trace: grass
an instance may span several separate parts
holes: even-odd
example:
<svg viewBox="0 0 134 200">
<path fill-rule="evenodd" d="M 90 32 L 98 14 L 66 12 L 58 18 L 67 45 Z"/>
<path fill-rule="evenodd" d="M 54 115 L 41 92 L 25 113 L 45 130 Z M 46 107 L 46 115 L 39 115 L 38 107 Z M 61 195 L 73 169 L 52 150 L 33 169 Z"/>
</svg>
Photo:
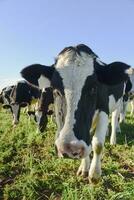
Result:
<svg viewBox="0 0 134 200">
<path fill-rule="evenodd" d="M 10 113 L 6 113 L 2 110 L 0 114 L 0 200 L 78 200 L 134 200 L 134 122 L 134 118 L 127 115 L 126 123 L 121 125 L 122 133 L 117 134 L 117 145 L 113 147 L 109 145 L 109 139 L 107 136 L 102 163 L 102 178 L 98 184 L 96 185 L 89 184 L 87 180 L 75 175 L 80 164 L 79 160 L 58 159 L 54 147 L 54 135 L 56 128 L 55 124 L 49 120 L 49 123 L 46 132 L 43 134 L 39 134 L 36 130 L 36 126 L 33 120 L 29 121 L 27 117 L 22 113 L 19 125 L 15 128 L 12 127 L 12 119 Z"/>
</svg>

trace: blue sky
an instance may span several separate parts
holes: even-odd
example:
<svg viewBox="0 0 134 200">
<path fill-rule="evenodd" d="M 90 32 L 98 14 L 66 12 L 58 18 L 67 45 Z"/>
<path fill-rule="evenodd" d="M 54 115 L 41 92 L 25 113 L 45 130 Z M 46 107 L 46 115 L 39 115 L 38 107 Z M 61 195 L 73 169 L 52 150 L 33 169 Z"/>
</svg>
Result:
<svg viewBox="0 0 134 200">
<path fill-rule="evenodd" d="M 71 45 L 75 45 L 79 43 L 84 43 L 94 50 L 95 53 L 99 56 L 102 61 L 109 63 L 115 61 L 122 61 L 134 66 L 134 0 L 55 0 L 0 0 L 0 88 L 13 82 L 20 78 L 19 71 L 26 66 L 35 63 L 39 63 L 49 65 L 53 63 L 56 56 L 64 47 Z"/>
</svg>

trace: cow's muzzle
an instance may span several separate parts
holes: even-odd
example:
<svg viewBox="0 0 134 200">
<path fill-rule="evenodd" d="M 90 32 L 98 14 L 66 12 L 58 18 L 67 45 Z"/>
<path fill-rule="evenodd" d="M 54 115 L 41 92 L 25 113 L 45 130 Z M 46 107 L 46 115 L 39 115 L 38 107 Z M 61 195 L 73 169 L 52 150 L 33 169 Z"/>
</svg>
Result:
<svg viewBox="0 0 134 200">
<path fill-rule="evenodd" d="M 89 148 L 85 146 L 87 145 L 82 144 L 79 142 L 78 142 L 74 144 L 72 143 L 73 144 L 69 143 L 68 145 L 68 143 L 57 145 L 59 144 L 56 144 L 56 148 L 58 155 L 58 157 L 63 158 L 69 158 L 78 159 L 86 157 L 88 154 L 89 156 Z"/>
</svg>

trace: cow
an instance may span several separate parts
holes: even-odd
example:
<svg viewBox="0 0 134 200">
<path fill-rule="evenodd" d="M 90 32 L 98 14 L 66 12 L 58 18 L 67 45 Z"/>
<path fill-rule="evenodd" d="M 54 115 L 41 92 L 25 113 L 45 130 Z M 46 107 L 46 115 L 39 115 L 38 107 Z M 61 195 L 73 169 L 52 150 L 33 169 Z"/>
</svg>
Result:
<svg viewBox="0 0 134 200">
<path fill-rule="evenodd" d="M 87 46 L 83 44 L 64 48 L 58 55 L 55 62 L 52 66 L 34 65 L 23 68 L 21 74 L 23 78 L 45 91 L 49 88 L 52 88 L 54 97 L 54 105 L 56 106 L 55 113 L 58 130 L 56 134 L 55 143 L 58 154 L 58 157 L 83 159 L 77 173 L 79 175 L 85 175 L 88 173 L 89 181 L 97 183 L 101 176 L 101 160 L 102 152 L 105 140 L 106 130 L 107 132 L 109 114 L 119 106 L 124 90 L 124 83 L 128 78 L 129 74 L 134 73 L 133 68 L 126 64 L 121 62 L 115 62 L 108 65 L 100 61 L 99 57 Z M 90 130 L 95 121 L 96 123 L 96 128 L 93 137 L 91 137 Z M 93 149 L 93 157 L 91 163 L 91 165 L 89 155 Z"/>
<path fill-rule="evenodd" d="M 132 85 L 130 78 L 129 76 L 126 82 L 124 82 L 124 91 L 123 96 L 120 100 L 120 104 L 119 105 L 112 113 L 111 118 L 111 131 L 110 144 L 112 145 L 116 145 L 116 132 L 121 132 L 120 124 L 124 121 L 126 112 L 127 105 L 130 91 L 131 91 Z"/>
<path fill-rule="evenodd" d="M 23 81 L 18 81 L 15 85 L 8 87 L 4 88 L 2 92 L 1 97 L 3 100 L 3 108 L 8 109 L 8 107 L 11 111 L 13 118 L 13 123 L 14 125 L 18 124 L 20 115 L 20 111 L 21 107 L 24 107 L 31 104 L 34 99 L 37 100 L 40 96 L 40 92 L 36 87 L 36 89 L 31 87 L 26 81 L 22 80 Z"/>
<path fill-rule="evenodd" d="M 112 130 L 110 139 L 110 143 L 111 145 L 115 145 L 116 143 L 116 132 L 121 132 L 120 125 L 120 124 L 125 122 L 126 112 L 127 114 L 127 109 L 129 102 L 131 105 L 131 114 L 129 115 L 133 116 L 134 110 L 134 90 L 133 85 L 134 83 L 133 76 L 131 75 L 126 82 L 125 85 L 123 97 L 121 101 L 121 103 L 119 107 L 117 108 L 115 112 L 116 112 L 116 116 L 112 115 Z"/>
<path fill-rule="evenodd" d="M 119 122 L 121 123 L 125 121 L 125 118 L 127 110 L 127 109 L 129 102 L 131 106 L 130 111 L 131 109 L 130 114 L 132 117 L 134 113 L 134 76 L 132 75 L 131 75 L 126 84 L 125 93 L 123 97 L 123 100 L 120 114 L 120 118 Z"/>
<path fill-rule="evenodd" d="M 0 95 L 0 103 L 3 104 L 10 104 L 10 95 L 14 86 L 15 85 L 11 85 L 11 86 L 4 87 L 1 92 Z"/>
<path fill-rule="evenodd" d="M 130 113 L 132 117 L 134 114 L 134 76 L 132 75 L 131 74 L 130 78 L 132 86 L 131 90 L 128 95 L 128 102 L 130 102 L 131 106 L 131 113 Z"/>
<path fill-rule="evenodd" d="M 0 111 L 3 107 L 3 105 L 8 104 L 9 106 L 10 102 L 10 95 L 14 86 L 12 85 L 10 86 L 8 86 L 2 89 L 0 95 Z"/>
<path fill-rule="evenodd" d="M 32 86 L 25 81 L 23 80 L 17 82 L 16 85 L 5 88 L 2 91 L 1 97 L 3 100 L 3 106 L 6 110 L 8 107 L 11 111 L 13 116 L 13 125 L 14 125 L 18 124 L 20 116 L 20 109 L 23 107 L 27 107 L 28 109 L 27 113 L 28 113 L 29 116 L 32 115 L 34 116 L 34 119 L 38 125 L 38 128 L 41 133 L 44 132 L 45 129 L 48 121 L 48 115 L 50 115 L 52 114 L 52 110 L 48 110 L 50 109 L 48 107 L 50 103 L 53 103 L 53 99 L 52 92 L 49 88 L 45 94 L 44 93 L 44 92 L 35 87 Z M 36 105 L 36 101 L 38 104 L 38 105 L 36 109 L 31 111 L 31 105 Z M 44 100 L 45 96 L 46 94 L 48 97 L 48 102 Z M 43 101 L 44 104 L 40 103 Z"/>
</svg>

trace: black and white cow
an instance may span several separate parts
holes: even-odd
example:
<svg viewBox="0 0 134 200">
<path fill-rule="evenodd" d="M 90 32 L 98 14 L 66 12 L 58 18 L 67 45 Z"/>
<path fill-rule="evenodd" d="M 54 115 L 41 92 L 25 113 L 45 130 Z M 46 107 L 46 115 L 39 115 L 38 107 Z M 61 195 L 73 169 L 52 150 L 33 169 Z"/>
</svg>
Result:
<svg viewBox="0 0 134 200">
<path fill-rule="evenodd" d="M 35 85 L 44 91 L 48 88 L 52 88 L 54 95 L 54 103 L 56 106 L 55 112 L 58 129 L 55 142 L 58 154 L 61 157 L 81 158 L 82 161 L 77 174 L 85 175 L 88 171 L 89 179 L 93 182 L 97 182 L 101 175 L 101 157 L 108 125 L 108 120 L 109 114 L 117 108 L 123 95 L 124 83 L 128 78 L 128 74 L 132 74 L 134 70 L 129 65 L 119 62 L 112 63 L 108 65 L 101 62 L 96 54 L 86 45 L 81 44 L 74 47 L 71 46 L 64 49 L 60 52 L 56 60 L 55 64 L 50 67 L 39 65 L 35 65 L 24 68 L 21 72 L 21 74 L 26 80 Z M 90 134 L 90 130 L 95 120 L 96 122 L 96 129 L 92 139 Z M 93 158 L 90 165 L 89 155 L 93 149 Z"/>
<path fill-rule="evenodd" d="M 18 124 L 20 115 L 20 111 L 21 107 L 24 107 L 29 105 L 35 100 L 37 101 L 40 97 L 41 91 L 40 93 L 39 89 L 31 87 L 26 81 L 18 81 L 16 85 L 10 87 L 10 91 L 7 87 L 2 94 L 3 95 L 1 95 L 4 101 L 3 104 L 4 104 L 3 107 L 7 109 L 8 107 L 11 111 L 13 116 L 13 125 Z"/>
<path fill-rule="evenodd" d="M 13 84 L 12 86 L 8 86 L 2 89 L 1 93 L 0 94 L 0 102 L 3 106 L 5 104 L 10 104 L 11 99 L 10 101 L 10 95 L 14 86 Z"/>
<path fill-rule="evenodd" d="M 2 89 L 0 95 L 0 109 L 1 111 L 4 106 L 5 105 L 9 105 L 10 103 L 10 95 L 14 86 L 12 85 L 13 86 L 8 86 Z"/>
<path fill-rule="evenodd" d="M 52 91 L 51 89 L 47 89 L 47 93 L 46 91 L 45 93 L 37 88 L 32 86 L 25 81 L 18 81 L 16 85 L 3 89 L 1 96 L 1 97 L 3 100 L 3 107 L 6 108 L 10 108 L 13 116 L 13 125 L 18 124 L 20 116 L 20 111 L 21 107 L 26 107 L 27 105 L 28 109 L 31 105 L 35 105 L 37 101 L 39 105 L 38 106 L 36 109 L 37 110 L 28 110 L 28 115 L 34 115 L 34 118 L 38 125 L 39 131 L 42 132 L 45 130 L 48 120 L 48 115 L 51 115 L 53 111 L 49 110 L 49 104 L 52 103 L 53 103 L 53 98 Z M 45 98 L 47 94 L 47 100 L 46 102 Z"/>
<path fill-rule="evenodd" d="M 133 116 L 134 114 L 134 76 L 132 75 L 131 75 L 126 84 L 125 93 L 123 97 L 123 99 L 120 115 L 120 123 L 124 122 L 125 121 L 126 111 L 127 113 L 128 104 L 130 104 L 130 115 Z"/>
<path fill-rule="evenodd" d="M 134 76 L 130 76 L 131 81 L 132 85 L 132 88 L 129 94 L 129 99 L 131 106 L 131 116 L 134 116 Z"/>
<path fill-rule="evenodd" d="M 130 94 L 129 96 L 132 86 L 132 84 L 129 76 L 126 82 L 124 82 L 124 91 L 123 96 L 120 100 L 120 103 L 118 107 L 112 112 L 111 119 L 111 132 L 110 143 L 111 145 L 115 145 L 116 143 L 116 134 L 117 132 L 121 132 L 120 124 L 125 120 L 125 118 L 127 107 L 128 101 Z"/>
</svg>

